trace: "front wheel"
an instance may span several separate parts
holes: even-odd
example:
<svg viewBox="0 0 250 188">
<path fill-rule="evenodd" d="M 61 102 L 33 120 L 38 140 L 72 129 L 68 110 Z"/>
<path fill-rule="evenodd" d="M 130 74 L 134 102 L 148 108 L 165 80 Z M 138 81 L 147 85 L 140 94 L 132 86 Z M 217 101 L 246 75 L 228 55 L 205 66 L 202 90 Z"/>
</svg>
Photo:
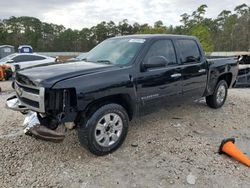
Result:
<svg viewBox="0 0 250 188">
<path fill-rule="evenodd" d="M 128 131 L 128 123 L 129 119 L 126 110 L 121 106 L 117 104 L 108 104 L 101 107 L 88 119 L 86 123 L 83 123 L 78 126 L 78 137 L 81 144 L 83 146 L 90 150 L 94 154 L 99 156 L 108 154 L 114 151 L 119 148 L 125 139 Z"/>
<path fill-rule="evenodd" d="M 224 80 L 220 80 L 222 81 L 219 81 L 217 85 L 213 94 L 214 95 L 207 96 L 206 98 L 206 102 L 209 107 L 217 109 L 218 108 L 222 107 L 224 104 L 226 100 L 228 91 L 228 86 L 226 81 Z"/>
</svg>

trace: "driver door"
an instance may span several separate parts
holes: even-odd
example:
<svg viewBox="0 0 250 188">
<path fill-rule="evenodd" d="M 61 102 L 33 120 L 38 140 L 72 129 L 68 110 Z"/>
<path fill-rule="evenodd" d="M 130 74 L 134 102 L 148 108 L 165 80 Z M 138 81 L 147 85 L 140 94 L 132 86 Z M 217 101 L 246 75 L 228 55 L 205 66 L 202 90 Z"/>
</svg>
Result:
<svg viewBox="0 0 250 188">
<path fill-rule="evenodd" d="M 153 106 L 159 107 L 167 104 L 178 99 L 182 94 L 181 71 L 181 65 L 177 61 L 175 49 L 172 41 L 168 39 L 161 39 L 153 42 L 150 47 L 143 61 L 141 66 L 143 67 L 143 64 L 153 58 L 151 57 L 157 57 L 161 56 L 165 58 L 168 63 L 164 66 L 160 67 L 146 68 L 148 69 L 142 68 L 142 69 L 139 73 L 137 80 L 138 96 L 140 103 L 143 109 L 153 110 Z"/>
</svg>

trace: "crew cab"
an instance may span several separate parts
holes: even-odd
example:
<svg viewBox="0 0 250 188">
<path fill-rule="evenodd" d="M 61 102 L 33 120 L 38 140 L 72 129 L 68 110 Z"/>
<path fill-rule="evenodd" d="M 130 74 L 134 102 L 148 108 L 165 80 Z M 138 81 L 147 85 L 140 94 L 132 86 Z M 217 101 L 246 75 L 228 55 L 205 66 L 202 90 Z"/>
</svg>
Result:
<svg viewBox="0 0 250 188">
<path fill-rule="evenodd" d="M 26 134 L 42 139 L 57 142 L 62 141 L 65 135 L 56 130 L 58 126 L 64 126 L 69 129 L 77 128 L 79 142 L 96 155 L 104 155 L 114 151 L 123 143 L 128 131 L 129 121 L 138 116 L 171 103 L 191 101 L 205 96 L 208 107 L 216 109 L 222 107 L 226 100 L 228 90 L 235 82 L 238 71 L 238 63 L 236 59 L 232 58 L 207 59 L 197 38 L 191 36 L 173 35 L 133 35 L 110 38 L 104 41 L 90 51 L 83 61 L 64 63 L 21 70 L 17 72 L 14 85 L 17 94 L 7 100 L 7 107 L 28 114 L 24 122 Z"/>
</svg>

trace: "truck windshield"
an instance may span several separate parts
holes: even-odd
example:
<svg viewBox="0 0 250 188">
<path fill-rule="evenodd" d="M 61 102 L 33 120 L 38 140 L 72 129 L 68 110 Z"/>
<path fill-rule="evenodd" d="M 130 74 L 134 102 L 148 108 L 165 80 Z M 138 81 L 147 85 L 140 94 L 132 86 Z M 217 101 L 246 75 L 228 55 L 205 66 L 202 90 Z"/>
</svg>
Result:
<svg viewBox="0 0 250 188">
<path fill-rule="evenodd" d="M 89 52 L 88 53 L 85 59 L 86 61 L 90 61 L 98 63 L 115 64 L 119 64 L 124 65 L 130 63 L 133 58 L 140 48 L 145 41 L 145 39 L 141 39 L 121 38 L 112 38 L 114 39 L 109 39 L 104 41 L 98 45 Z"/>
</svg>

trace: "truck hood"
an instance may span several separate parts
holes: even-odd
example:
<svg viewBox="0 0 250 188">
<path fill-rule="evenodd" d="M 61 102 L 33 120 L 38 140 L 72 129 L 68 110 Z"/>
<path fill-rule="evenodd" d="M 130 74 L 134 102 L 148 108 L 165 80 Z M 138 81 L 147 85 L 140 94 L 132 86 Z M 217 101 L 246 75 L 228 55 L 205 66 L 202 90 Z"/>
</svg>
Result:
<svg viewBox="0 0 250 188">
<path fill-rule="evenodd" d="M 40 86 L 49 88 L 59 81 L 79 76 L 84 75 L 95 73 L 107 70 L 118 69 L 119 67 L 112 65 L 97 63 L 81 61 L 77 61 L 79 62 L 72 62 L 56 64 L 49 65 L 30 68 L 24 69 L 16 72 L 16 79 L 19 83 L 32 86 Z"/>
</svg>

